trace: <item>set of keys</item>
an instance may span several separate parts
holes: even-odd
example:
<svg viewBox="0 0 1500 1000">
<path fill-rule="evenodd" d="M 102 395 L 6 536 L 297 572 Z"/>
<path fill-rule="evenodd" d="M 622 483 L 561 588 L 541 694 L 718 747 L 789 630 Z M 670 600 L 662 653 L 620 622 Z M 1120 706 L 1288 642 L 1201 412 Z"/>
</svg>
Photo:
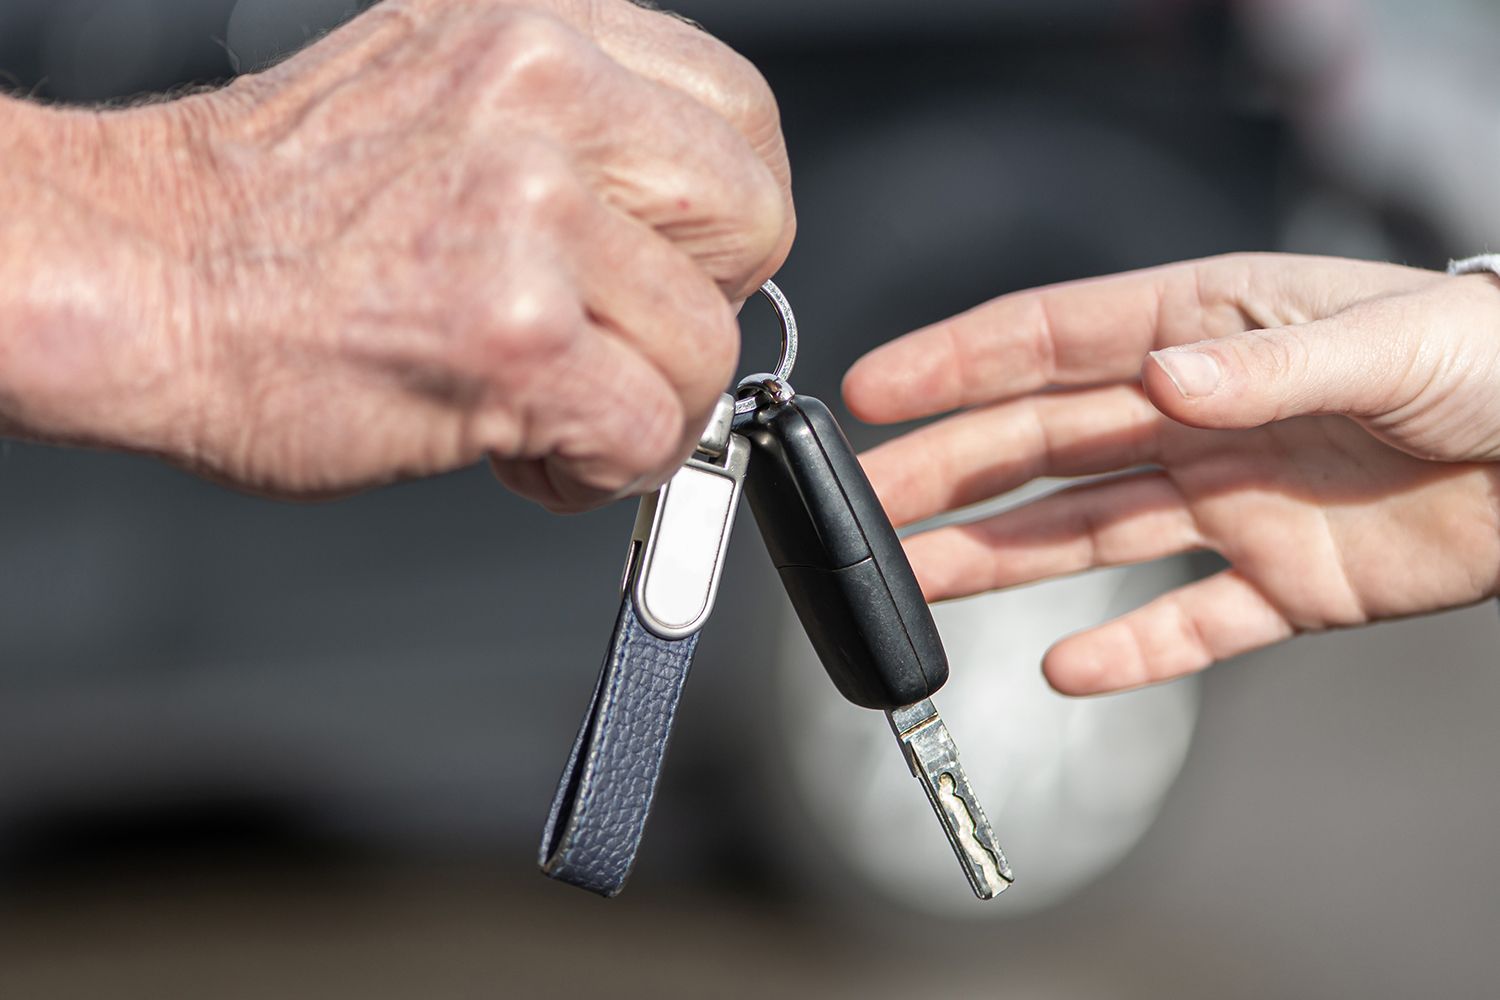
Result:
<svg viewBox="0 0 1500 1000">
<path fill-rule="evenodd" d="M 541 850 L 545 873 L 611 896 L 622 886 L 643 829 L 680 691 L 700 632 L 712 610 L 737 505 L 745 495 L 798 618 L 837 689 L 853 704 L 885 713 L 912 774 L 917 778 L 976 896 L 991 899 L 1012 883 L 1012 872 L 959 761 L 957 748 L 932 699 L 950 673 L 938 631 L 893 527 L 830 410 L 818 400 L 795 392 L 788 381 L 796 360 L 797 326 L 788 301 L 770 281 L 760 290 L 779 312 L 783 345 L 776 371 L 743 378 L 734 397 L 724 395 L 694 455 L 664 488 L 641 501 L 624 578 L 621 615 L 603 674 L 563 778 Z"/>
</svg>

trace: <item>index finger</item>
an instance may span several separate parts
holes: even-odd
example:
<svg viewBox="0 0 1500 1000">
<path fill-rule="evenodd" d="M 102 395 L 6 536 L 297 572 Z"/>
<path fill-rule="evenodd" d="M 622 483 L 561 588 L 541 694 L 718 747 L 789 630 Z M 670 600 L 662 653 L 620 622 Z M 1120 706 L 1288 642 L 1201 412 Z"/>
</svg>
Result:
<svg viewBox="0 0 1500 1000">
<path fill-rule="evenodd" d="M 863 356 L 848 372 L 842 389 L 851 411 L 861 419 L 876 423 L 903 421 L 1007 399 L 1054 384 L 1076 386 L 1121 381 L 1138 375 L 1145 354 L 1157 346 L 1164 320 L 1176 327 L 1169 334 L 1187 343 L 1201 338 L 1202 324 L 1182 321 L 1196 310 L 1197 261 L 1050 286 L 1006 295 L 959 315 L 898 338 Z"/>
<path fill-rule="evenodd" d="M 557 13 L 592 35 L 607 53 L 634 72 L 682 91 L 725 118 L 742 133 L 786 189 L 790 190 L 790 169 L 780 123 L 779 108 L 769 84 L 750 61 L 694 23 L 636 0 L 610 0 L 583 5 L 581 12 L 575 4 L 560 4 Z"/>
<path fill-rule="evenodd" d="M 695 23 L 642 0 L 609 0 L 579 4 L 573 0 L 532 0 L 593 38 L 606 53 L 628 69 L 652 81 L 674 88 L 698 101 L 734 126 L 766 165 L 782 190 L 787 210 L 782 259 L 792 242 L 795 218 L 792 206 L 790 165 L 777 102 L 769 84 L 751 62 Z"/>
<path fill-rule="evenodd" d="M 776 97 L 762 75 L 750 61 L 692 21 L 656 8 L 649 0 L 513 0 L 515 5 L 546 13 L 593 40 L 603 52 L 627 69 L 647 79 L 684 93 L 736 127 L 775 177 L 791 207 L 790 167 Z M 415 0 L 426 7 L 439 6 L 451 0 Z M 793 216 L 788 212 L 788 229 Z"/>
<path fill-rule="evenodd" d="M 876 423 L 910 420 L 956 409 L 997 402 L 1053 385 L 1080 386 L 1136 379 L 1148 351 L 1261 328 L 1289 325 L 1327 316 L 1371 296 L 1412 288 L 1437 278 L 1434 272 L 1390 264 L 1282 254 L 1236 254 L 1174 264 L 1014 293 L 888 343 L 861 358 L 845 377 L 844 394 L 849 407 L 859 418 Z"/>
</svg>

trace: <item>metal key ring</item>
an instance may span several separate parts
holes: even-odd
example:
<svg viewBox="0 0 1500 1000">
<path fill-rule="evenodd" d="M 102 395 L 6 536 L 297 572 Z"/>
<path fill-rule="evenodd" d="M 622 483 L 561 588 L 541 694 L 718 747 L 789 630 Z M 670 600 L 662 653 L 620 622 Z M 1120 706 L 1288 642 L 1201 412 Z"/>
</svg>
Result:
<svg viewBox="0 0 1500 1000">
<path fill-rule="evenodd" d="M 758 291 L 770 301 L 777 313 L 782 332 L 781 354 L 775 372 L 752 376 L 738 383 L 743 387 L 747 381 L 776 381 L 783 384 L 787 384 L 795 364 L 798 350 L 798 332 L 796 319 L 787 298 L 773 281 L 767 280 Z M 735 401 L 735 414 L 747 414 L 754 411 L 758 404 L 752 396 Z"/>
</svg>

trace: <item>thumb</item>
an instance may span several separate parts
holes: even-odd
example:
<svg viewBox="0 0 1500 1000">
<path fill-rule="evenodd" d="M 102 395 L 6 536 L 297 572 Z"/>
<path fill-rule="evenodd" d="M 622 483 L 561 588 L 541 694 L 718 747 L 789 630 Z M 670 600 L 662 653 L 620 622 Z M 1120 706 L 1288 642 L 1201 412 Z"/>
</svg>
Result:
<svg viewBox="0 0 1500 1000">
<path fill-rule="evenodd" d="M 1160 411 L 1183 424 L 1208 428 L 1248 428 L 1300 415 L 1337 413 L 1355 417 L 1376 417 L 1389 411 L 1403 381 L 1410 373 L 1401 338 L 1375 326 L 1354 326 L 1343 316 L 1296 326 L 1252 331 L 1152 352 L 1143 366 L 1142 381 L 1149 398 Z"/>
</svg>

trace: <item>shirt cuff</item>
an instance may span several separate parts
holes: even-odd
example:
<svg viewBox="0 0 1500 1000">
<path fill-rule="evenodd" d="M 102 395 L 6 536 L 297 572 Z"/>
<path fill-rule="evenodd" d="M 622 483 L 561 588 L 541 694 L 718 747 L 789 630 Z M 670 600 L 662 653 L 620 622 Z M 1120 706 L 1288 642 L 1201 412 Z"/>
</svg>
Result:
<svg viewBox="0 0 1500 1000">
<path fill-rule="evenodd" d="M 1448 266 L 1448 274 L 1455 275 L 1490 272 L 1500 276 L 1500 253 L 1487 253 L 1459 260 L 1451 260 Z"/>
</svg>

